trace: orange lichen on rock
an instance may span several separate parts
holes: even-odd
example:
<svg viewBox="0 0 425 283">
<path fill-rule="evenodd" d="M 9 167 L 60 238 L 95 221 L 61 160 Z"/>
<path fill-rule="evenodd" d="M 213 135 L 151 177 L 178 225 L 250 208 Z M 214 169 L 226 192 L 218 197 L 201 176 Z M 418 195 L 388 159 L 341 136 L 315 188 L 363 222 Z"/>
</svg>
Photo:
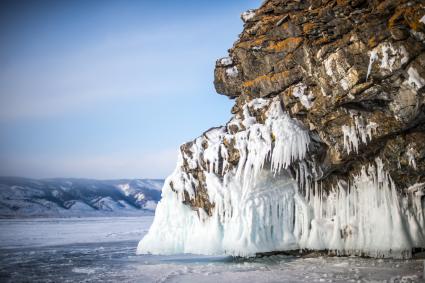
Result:
<svg viewBox="0 0 425 283">
<path fill-rule="evenodd" d="M 303 26 L 303 32 L 306 34 L 310 33 L 313 29 L 317 28 L 317 24 L 310 22 L 306 23 Z"/>
<path fill-rule="evenodd" d="M 332 41 L 332 40 L 329 36 L 325 35 L 323 35 L 323 36 L 313 42 L 313 45 L 320 45 L 318 46 L 325 44 L 326 44 Z"/>
<path fill-rule="evenodd" d="M 245 49 L 249 49 L 255 46 L 261 46 L 266 39 L 265 36 L 261 36 L 255 39 L 256 40 L 248 41 L 238 42 L 235 47 Z"/>
<path fill-rule="evenodd" d="M 408 7 L 404 6 L 404 7 L 397 8 L 395 12 L 388 21 L 388 27 L 393 27 L 399 25 L 403 25 L 403 24 L 408 26 L 412 29 L 416 31 L 423 29 L 423 24 L 419 21 L 421 17 L 425 12 L 423 9 L 417 9 L 417 7 Z"/>
<path fill-rule="evenodd" d="M 263 24 L 264 25 L 274 25 L 280 18 L 280 16 L 278 15 L 263 15 L 261 19 L 261 21 Z"/>
<path fill-rule="evenodd" d="M 271 75 L 262 75 L 258 77 L 256 77 L 256 78 L 252 80 L 246 81 L 243 83 L 243 87 L 250 87 L 254 85 L 263 80 L 266 80 L 271 78 Z"/>
<path fill-rule="evenodd" d="M 246 81 L 243 83 L 243 87 L 246 88 L 254 87 L 266 81 L 273 82 L 278 82 L 282 80 L 284 78 L 289 76 L 290 71 L 285 71 L 281 72 L 262 75 L 252 80 Z"/>
<path fill-rule="evenodd" d="M 272 43 L 265 49 L 269 51 L 280 52 L 289 52 L 287 53 L 294 51 L 300 45 L 303 40 L 301 37 L 292 37 L 288 38 L 278 42 Z"/>
</svg>

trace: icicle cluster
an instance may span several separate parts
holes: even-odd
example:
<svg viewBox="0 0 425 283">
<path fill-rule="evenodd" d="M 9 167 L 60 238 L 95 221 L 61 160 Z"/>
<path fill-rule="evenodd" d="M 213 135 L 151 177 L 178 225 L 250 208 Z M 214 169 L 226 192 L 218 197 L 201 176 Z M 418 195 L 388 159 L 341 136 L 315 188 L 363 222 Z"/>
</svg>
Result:
<svg viewBox="0 0 425 283">
<path fill-rule="evenodd" d="M 310 91 L 307 95 L 306 92 L 305 94 L 307 87 L 306 85 L 302 83 L 298 83 L 293 89 L 293 93 L 292 91 L 293 96 L 298 98 L 303 106 L 307 109 L 310 109 L 313 105 L 313 101 L 312 101 L 314 98 L 313 94 Z"/>
<path fill-rule="evenodd" d="M 244 187 L 249 188 L 253 186 L 255 180 L 266 162 L 271 162 L 271 169 L 276 175 L 283 169 L 287 169 L 293 161 L 304 159 L 310 142 L 310 135 L 297 120 L 290 118 L 288 114 L 283 112 L 279 100 L 270 101 L 263 99 L 255 99 L 243 106 L 243 117 L 234 117 L 226 127 L 213 128 L 195 140 L 190 149 L 190 154 L 184 153 L 182 158 L 187 161 L 190 169 L 202 168 L 202 164 L 206 164 L 207 172 L 222 175 L 227 174 L 235 177 Z M 239 155 L 238 166 L 228 173 L 228 153 L 224 142 L 231 143 L 234 142 Z M 255 117 L 251 114 L 250 109 L 257 111 L 265 111 L 267 118 L 264 123 L 259 123 Z M 234 134 L 228 133 L 231 125 L 244 129 Z M 184 183 L 189 184 L 195 182 L 186 176 Z M 187 192 L 193 191 L 188 187 Z M 176 167 L 181 167 L 182 163 Z"/>
<path fill-rule="evenodd" d="M 340 182 L 337 188 L 324 190 L 318 183 L 313 181 L 311 170 L 304 161 L 310 141 L 309 133 L 299 122 L 289 117 L 281 108 L 278 100 L 255 99 L 243 107 L 243 117 L 234 117 L 226 127 L 211 129 L 193 142 L 189 154 L 183 151 L 179 158 L 179 163 L 173 174 L 165 182 L 161 200 L 157 207 L 155 218 L 149 232 L 139 244 L 138 253 L 170 254 L 181 253 L 210 254 L 225 254 L 241 256 L 251 256 L 262 252 L 299 249 L 332 250 L 339 254 L 353 254 L 374 256 L 409 257 L 412 247 L 425 247 L 424 189 L 423 185 L 409 188 L 405 196 L 399 195 L 390 177 L 385 171 L 380 160 L 376 160 L 376 164 L 362 169 L 359 175 L 354 177 L 353 183 Z M 185 190 L 192 198 L 196 193 L 193 188 L 198 185 L 196 178 L 184 170 L 184 166 L 194 169 L 204 166 L 205 182 L 209 200 L 214 206 L 211 217 L 202 209 L 195 210 L 183 203 Z M 233 143 L 239 154 L 239 162 L 234 168 L 228 163 L 229 153 L 225 144 Z M 366 141 L 366 136 L 371 137 L 366 127 L 360 125 L 360 121 L 356 119 L 354 130 L 357 140 Z M 263 123 L 259 122 L 251 112 L 262 109 L 267 117 Z M 350 149 L 357 150 L 354 134 L 350 134 Z M 289 165 L 295 168 L 296 176 L 289 174 Z M 239 132 L 232 134 L 229 127 L 239 127 Z"/>
<path fill-rule="evenodd" d="M 354 116 L 354 125 L 349 126 L 345 125 L 340 129 L 342 130 L 344 139 L 344 148 L 348 153 L 353 152 L 357 153 L 358 151 L 359 143 L 367 144 L 368 140 L 372 140 L 372 131 L 375 131 L 377 127 L 377 123 L 371 122 L 366 125 L 362 117 L 360 116 Z"/>
<path fill-rule="evenodd" d="M 395 69 L 398 69 L 402 65 L 408 62 L 409 58 L 409 55 L 403 45 L 397 47 L 393 46 L 390 42 L 383 42 L 373 49 L 370 53 L 369 63 L 366 77 L 366 81 L 367 81 L 371 73 L 374 62 L 380 60 L 381 62 L 379 68 L 383 71 L 387 70 L 391 72 Z"/>
</svg>

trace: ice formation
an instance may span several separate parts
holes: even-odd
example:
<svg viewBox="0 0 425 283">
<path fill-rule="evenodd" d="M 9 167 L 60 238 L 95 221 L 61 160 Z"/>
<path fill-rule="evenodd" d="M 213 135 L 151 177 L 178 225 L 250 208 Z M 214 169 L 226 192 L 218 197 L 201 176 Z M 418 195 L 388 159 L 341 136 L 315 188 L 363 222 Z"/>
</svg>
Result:
<svg viewBox="0 0 425 283">
<path fill-rule="evenodd" d="M 229 66 L 233 64 L 233 61 L 231 57 L 225 57 L 220 59 L 220 64 L 224 66 Z"/>
<path fill-rule="evenodd" d="M 228 75 L 230 77 L 237 77 L 238 75 L 238 70 L 236 66 L 232 66 L 234 67 L 227 68 L 226 71 L 226 75 Z"/>
<path fill-rule="evenodd" d="M 419 89 L 425 85 L 425 79 L 421 77 L 415 68 L 411 67 L 409 67 L 408 71 L 407 71 L 409 76 L 408 79 L 408 83 L 412 86 L 417 89 Z"/>
<path fill-rule="evenodd" d="M 396 69 L 400 68 L 403 64 L 407 63 L 409 59 L 409 55 L 404 46 L 395 46 L 388 42 L 383 42 L 376 47 L 370 52 L 370 56 L 368 68 L 366 77 L 366 81 L 367 81 L 371 73 L 373 65 L 376 61 L 380 60 L 380 64 L 379 67 L 381 71 L 387 71 L 391 72 Z"/>
<path fill-rule="evenodd" d="M 242 13 L 241 17 L 244 22 L 246 22 L 252 19 L 255 15 L 255 10 L 251 9 L 249 10 L 248 10 Z"/>
<path fill-rule="evenodd" d="M 408 158 L 409 165 L 414 169 L 416 170 L 417 169 L 415 157 L 414 150 L 413 148 L 409 148 L 406 153 L 406 154 Z"/>
<path fill-rule="evenodd" d="M 424 186 L 420 184 L 407 189 L 405 195 L 400 195 L 380 159 L 364 168 L 348 183 L 341 180 L 336 188 L 325 188 L 313 178 L 313 171 L 305 160 L 311 142 L 309 133 L 301 124 L 283 111 L 278 99 L 254 99 L 243 107 L 243 117 L 235 116 L 225 127 L 213 128 L 193 142 L 189 153 L 182 151 L 175 171 L 167 179 L 163 188 L 162 198 L 157 207 L 154 221 L 148 233 L 139 243 L 138 253 L 169 254 L 183 253 L 206 254 L 225 254 L 237 256 L 251 256 L 262 252 L 301 249 L 330 250 L 338 254 L 348 254 L 396 257 L 410 257 L 412 248 L 425 246 Z M 208 169 L 203 171 L 209 201 L 214 205 L 210 216 L 203 208 L 192 208 L 184 203 L 186 193 L 192 198 L 196 195 L 197 181 L 189 171 L 200 167 L 203 163 Z M 350 128 L 347 140 L 347 149 L 357 150 L 358 142 L 370 139 L 373 126 L 365 126 L 356 119 L 354 128 Z M 232 167 L 229 163 L 229 153 L 224 144 L 233 143 L 240 156 L 237 166 Z M 260 123 L 253 113 L 260 109 L 266 109 L 266 120 Z M 229 128 L 235 126 L 242 130 L 232 134 Z M 182 170 L 187 165 L 190 170 Z"/>
<path fill-rule="evenodd" d="M 373 122 L 369 122 L 366 126 L 364 120 L 361 116 L 354 116 L 354 125 L 349 126 L 345 125 L 340 129 L 342 130 L 344 139 L 344 148 L 348 153 L 353 152 L 357 153 L 360 142 L 366 145 L 368 141 L 372 140 L 372 132 L 376 130 L 377 124 Z"/>
<path fill-rule="evenodd" d="M 333 79 L 334 78 L 333 65 L 336 62 L 337 58 L 336 59 L 337 55 L 336 53 L 332 53 L 325 61 L 324 59 L 324 64 L 325 70 L 327 75 Z"/>
<path fill-rule="evenodd" d="M 380 48 L 380 52 L 382 55 L 381 63 L 380 68 L 382 69 L 386 69 L 392 72 L 394 68 L 394 67 L 398 67 L 408 62 L 409 56 L 409 55 L 404 47 L 405 46 L 395 47 L 391 44 L 387 42 L 384 42 L 378 46 L 378 51 Z"/>
<path fill-rule="evenodd" d="M 310 109 L 313 105 L 313 101 L 314 97 L 310 91 L 308 94 L 305 94 L 305 92 L 307 88 L 307 86 L 302 83 L 298 83 L 293 89 L 293 96 L 298 98 L 303 106 L 308 109 Z"/>
<path fill-rule="evenodd" d="M 378 59 L 377 51 L 376 50 L 372 50 L 370 54 L 370 56 L 368 68 L 366 77 L 366 81 L 367 81 L 369 76 L 371 72 L 373 63 Z"/>
</svg>

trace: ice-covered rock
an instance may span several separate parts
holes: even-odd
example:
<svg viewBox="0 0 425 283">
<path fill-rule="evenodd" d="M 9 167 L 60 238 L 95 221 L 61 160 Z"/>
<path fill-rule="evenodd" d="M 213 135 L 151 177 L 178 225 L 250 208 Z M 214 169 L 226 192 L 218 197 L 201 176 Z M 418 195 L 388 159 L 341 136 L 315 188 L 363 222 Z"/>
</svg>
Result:
<svg viewBox="0 0 425 283">
<path fill-rule="evenodd" d="M 179 161 L 174 172 L 165 182 L 162 199 L 157 208 L 155 220 L 148 234 L 139 244 L 138 253 L 189 253 L 251 255 L 261 252 L 297 249 L 328 250 L 335 254 L 383 257 L 410 257 L 415 248 L 425 248 L 425 200 L 423 188 L 425 181 L 425 40 L 424 7 L 417 1 L 333 1 L 322 4 L 316 1 L 268 0 L 259 8 L 243 15 L 244 30 L 229 52 L 229 57 L 216 62 L 214 82 L 217 92 L 236 100 L 231 119 L 225 126 L 210 129 L 197 139 L 181 146 Z"/>
<path fill-rule="evenodd" d="M 242 17 L 243 22 L 248 22 L 250 20 L 254 18 L 255 14 L 255 10 L 251 9 L 246 11 L 241 14 L 241 19 Z"/>
</svg>

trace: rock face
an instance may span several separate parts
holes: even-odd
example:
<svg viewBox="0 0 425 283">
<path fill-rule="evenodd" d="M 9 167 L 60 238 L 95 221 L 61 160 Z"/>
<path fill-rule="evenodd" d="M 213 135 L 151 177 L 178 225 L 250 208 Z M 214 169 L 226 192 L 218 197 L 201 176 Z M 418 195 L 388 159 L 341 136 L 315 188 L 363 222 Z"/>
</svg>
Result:
<svg viewBox="0 0 425 283">
<path fill-rule="evenodd" d="M 421 1 L 315 1 L 268 0 L 256 10 L 243 13 L 244 30 L 229 52 L 229 56 L 216 61 L 214 82 L 217 92 L 235 100 L 232 119 L 226 126 L 211 129 L 195 140 L 182 146 L 180 160 L 175 172 L 166 181 L 163 191 L 163 200 L 150 233 L 139 245 L 139 252 L 169 253 L 177 252 L 222 253 L 250 255 L 260 252 L 295 249 L 333 250 L 337 253 L 377 256 L 409 257 L 414 248 L 425 248 L 425 4 Z M 158 227 L 166 224 L 172 213 L 180 215 L 177 222 L 187 227 L 182 233 L 171 230 L 178 238 L 163 238 L 162 244 L 154 243 L 152 234 L 162 231 Z M 195 243 L 203 237 L 213 243 L 206 249 Z M 175 205 L 173 212 L 165 206 Z"/>
</svg>

